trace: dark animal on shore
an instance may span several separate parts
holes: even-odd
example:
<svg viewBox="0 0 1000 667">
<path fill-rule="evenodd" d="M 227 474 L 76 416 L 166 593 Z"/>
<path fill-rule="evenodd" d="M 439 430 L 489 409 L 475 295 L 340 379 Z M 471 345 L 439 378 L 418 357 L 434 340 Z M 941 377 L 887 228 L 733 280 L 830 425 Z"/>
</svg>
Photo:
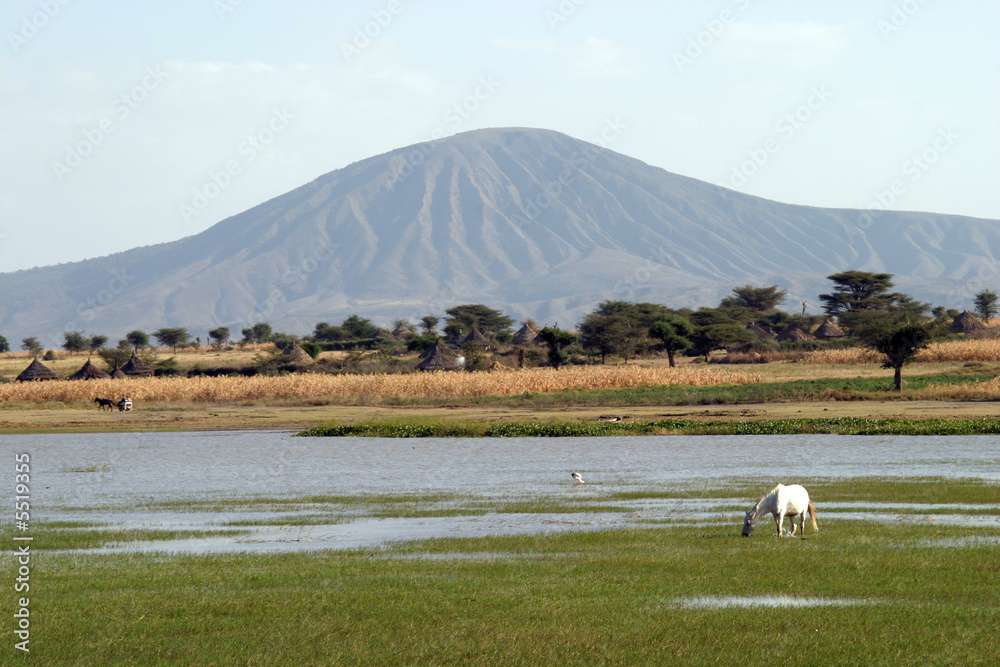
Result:
<svg viewBox="0 0 1000 667">
<path fill-rule="evenodd" d="M 99 409 L 103 409 L 114 410 L 115 406 L 115 402 L 113 399 L 103 398 L 98 397 L 93 400 L 98 405 Z"/>
</svg>

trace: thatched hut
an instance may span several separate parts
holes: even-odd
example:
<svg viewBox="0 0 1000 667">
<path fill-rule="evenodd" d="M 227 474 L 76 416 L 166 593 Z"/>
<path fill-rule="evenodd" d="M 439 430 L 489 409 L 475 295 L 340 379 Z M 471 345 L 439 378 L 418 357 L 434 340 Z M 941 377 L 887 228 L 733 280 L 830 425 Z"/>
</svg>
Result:
<svg viewBox="0 0 1000 667">
<path fill-rule="evenodd" d="M 130 377 L 148 377 L 155 375 L 155 370 L 140 359 L 133 349 L 131 357 L 120 370 L 126 375 Z"/>
<path fill-rule="evenodd" d="M 114 369 L 111 371 L 110 376 L 113 379 L 126 379 L 128 376 L 121 368 L 116 365 Z"/>
<path fill-rule="evenodd" d="M 469 334 L 462 340 L 461 345 L 463 346 L 472 345 L 487 349 L 492 347 L 492 342 L 480 332 L 478 328 L 473 327 Z"/>
<path fill-rule="evenodd" d="M 58 376 L 49 368 L 42 363 L 35 357 L 30 364 L 17 376 L 16 381 L 21 382 L 34 381 L 57 380 Z"/>
<path fill-rule="evenodd" d="M 976 315 L 968 311 L 964 311 L 953 319 L 952 327 L 952 331 L 959 333 L 973 333 L 988 328 L 986 324 Z"/>
<path fill-rule="evenodd" d="M 787 342 L 798 342 L 814 340 L 814 337 L 801 327 L 795 324 L 792 324 L 783 331 L 778 337 L 780 341 Z"/>
<path fill-rule="evenodd" d="M 539 332 L 537 331 L 527 323 L 524 323 L 520 329 L 514 334 L 512 341 L 515 345 L 522 346 L 535 344 Z"/>
<path fill-rule="evenodd" d="M 767 327 L 757 322 L 753 322 L 747 326 L 747 329 L 756 336 L 762 339 L 773 339 L 775 336 L 773 332 Z"/>
<path fill-rule="evenodd" d="M 85 364 L 67 379 L 72 380 L 85 380 L 108 379 L 112 376 L 92 363 L 89 357 Z"/>
<path fill-rule="evenodd" d="M 434 345 L 428 348 L 415 368 L 421 371 L 460 370 L 463 366 L 463 362 L 440 341 L 437 341 Z"/>
<path fill-rule="evenodd" d="M 283 361 L 299 366 L 312 365 L 315 361 L 298 343 L 294 343 L 283 356 Z"/>
<path fill-rule="evenodd" d="M 831 318 L 827 318 L 814 332 L 814 336 L 821 339 L 829 339 L 842 338 L 846 336 L 846 334 L 836 321 Z"/>
</svg>

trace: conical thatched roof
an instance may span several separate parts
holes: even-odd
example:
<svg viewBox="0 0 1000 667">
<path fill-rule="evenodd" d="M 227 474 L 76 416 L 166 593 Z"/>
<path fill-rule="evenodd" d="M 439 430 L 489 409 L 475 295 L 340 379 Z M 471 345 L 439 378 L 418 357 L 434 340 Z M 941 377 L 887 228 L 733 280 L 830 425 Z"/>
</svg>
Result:
<svg viewBox="0 0 1000 667">
<path fill-rule="evenodd" d="M 425 371 L 448 370 L 457 370 L 462 368 L 461 364 L 457 361 L 456 357 L 441 341 L 437 341 L 434 345 L 427 350 L 416 367 L 417 370 Z"/>
<path fill-rule="evenodd" d="M 814 335 L 819 338 L 823 339 L 838 338 L 845 337 L 845 332 L 833 319 L 828 318 L 815 330 Z"/>
<path fill-rule="evenodd" d="M 792 342 L 813 340 L 814 336 L 811 335 L 800 326 L 793 324 L 784 330 L 778 339 L 782 341 Z"/>
<path fill-rule="evenodd" d="M 478 328 L 473 327 L 469 334 L 462 340 L 462 345 L 478 345 L 483 347 L 487 347 L 491 345 L 491 342 L 480 332 Z"/>
<path fill-rule="evenodd" d="M 981 330 L 986 329 L 987 325 L 976 315 L 968 311 L 964 311 L 954 318 L 952 325 L 952 331 L 963 333 L 968 333 Z"/>
<path fill-rule="evenodd" d="M 122 371 L 122 369 L 116 366 L 112 371 L 110 375 L 111 379 L 124 379 L 128 377 L 126 373 Z"/>
<path fill-rule="evenodd" d="M 17 376 L 16 380 L 21 382 L 30 381 L 56 380 L 58 377 L 55 373 L 36 358 Z"/>
<path fill-rule="evenodd" d="M 774 334 L 771 330 L 757 322 L 753 322 L 746 328 L 752 333 L 761 338 L 767 339 L 774 338 Z"/>
<path fill-rule="evenodd" d="M 538 335 L 537 331 L 526 323 L 514 334 L 512 341 L 515 345 L 527 345 L 534 344 Z"/>
<path fill-rule="evenodd" d="M 400 340 L 410 338 L 416 335 L 416 331 L 413 326 L 405 322 L 400 322 L 392 331 L 391 333 L 393 337 Z"/>
<path fill-rule="evenodd" d="M 108 373 L 94 365 L 89 358 L 86 362 L 78 371 L 71 375 L 68 379 L 72 380 L 109 379 L 111 377 Z"/>
<path fill-rule="evenodd" d="M 314 359 L 296 342 L 283 357 L 288 362 L 298 365 L 308 365 L 314 363 Z"/>
<path fill-rule="evenodd" d="M 131 357 L 120 370 L 128 376 L 151 376 L 155 373 L 154 369 L 141 360 L 133 349 Z"/>
</svg>

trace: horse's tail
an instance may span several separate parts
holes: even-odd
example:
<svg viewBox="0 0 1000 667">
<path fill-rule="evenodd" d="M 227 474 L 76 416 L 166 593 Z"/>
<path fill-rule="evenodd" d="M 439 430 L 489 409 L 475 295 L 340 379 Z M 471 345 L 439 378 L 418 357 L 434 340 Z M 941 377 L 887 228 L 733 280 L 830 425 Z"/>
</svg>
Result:
<svg viewBox="0 0 1000 667">
<path fill-rule="evenodd" d="M 817 524 L 815 503 L 810 499 L 808 503 L 808 510 L 810 515 L 812 527 L 815 532 L 820 531 Z"/>
</svg>

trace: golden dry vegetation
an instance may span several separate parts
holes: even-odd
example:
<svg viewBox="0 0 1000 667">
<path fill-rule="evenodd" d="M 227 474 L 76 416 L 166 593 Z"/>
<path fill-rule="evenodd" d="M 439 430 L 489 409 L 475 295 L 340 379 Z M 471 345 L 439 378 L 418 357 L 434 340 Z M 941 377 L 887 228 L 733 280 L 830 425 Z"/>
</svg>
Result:
<svg viewBox="0 0 1000 667">
<path fill-rule="evenodd" d="M 950 362 L 1000 362 L 1000 338 L 981 338 L 934 342 L 918 354 L 916 361 L 929 363 Z M 854 347 L 848 348 L 809 352 L 804 361 L 810 364 L 853 364 L 882 363 L 883 356 L 869 348 Z"/>
<path fill-rule="evenodd" d="M 472 373 L 452 372 L 402 374 L 340 375 L 309 373 L 278 376 L 231 377 L 169 377 L 111 380 L 10 383 L 0 385 L 0 403 L 56 401 L 67 403 L 89 401 L 96 397 L 117 397 L 128 394 L 133 400 L 175 402 L 232 402 L 273 399 L 299 399 L 348 402 L 387 399 L 456 398 L 482 396 L 507 396 L 568 390 L 612 389 L 664 385 L 692 385 L 697 386 L 758 383 L 761 377 L 756 373 L 701 367 L 678 368 L 625 366 L 579 366 L 558 370 L 547 368 Z"/>
</svg>

